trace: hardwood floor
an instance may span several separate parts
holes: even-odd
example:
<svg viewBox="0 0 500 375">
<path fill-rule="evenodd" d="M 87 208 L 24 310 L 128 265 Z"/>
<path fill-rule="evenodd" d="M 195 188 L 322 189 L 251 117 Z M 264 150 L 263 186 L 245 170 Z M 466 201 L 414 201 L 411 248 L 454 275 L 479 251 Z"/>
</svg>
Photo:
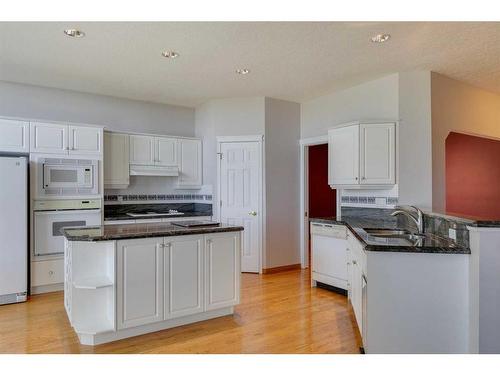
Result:
<svg viewBox="0 0 500 375">
<path fill-rule="evenodd" d="M 59 292 L 33 296 L 28 303 L 0 306 L 0 353 L 358 353 L 361 342 L 352 312 L 348 306 L 346 297 L 318 288 L 310 288 L 309 271 L 295 270 L 274 274 L 264 275 L 242 274 L 242 303 L 236 307 L 234 316 L 228 316 L 118 341 L 93 347 L 80 345 L 77 338 L 68 321 L 63 305 L 63 293 Z"/>
</svg>

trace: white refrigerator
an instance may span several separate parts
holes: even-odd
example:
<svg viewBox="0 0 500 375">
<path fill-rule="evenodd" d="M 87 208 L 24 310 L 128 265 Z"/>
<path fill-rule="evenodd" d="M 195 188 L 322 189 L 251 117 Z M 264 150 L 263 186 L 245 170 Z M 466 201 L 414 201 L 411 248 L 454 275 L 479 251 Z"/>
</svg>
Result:
<svg viewBox="0 0 500 375">
<path fill-rule="evenodd" d="M 28 246 L 28 162 L 26 157 L 18 157 L 0 156 L 0 305 L 5 304 L 26 301 L 27 295 Z"/>
</svg>

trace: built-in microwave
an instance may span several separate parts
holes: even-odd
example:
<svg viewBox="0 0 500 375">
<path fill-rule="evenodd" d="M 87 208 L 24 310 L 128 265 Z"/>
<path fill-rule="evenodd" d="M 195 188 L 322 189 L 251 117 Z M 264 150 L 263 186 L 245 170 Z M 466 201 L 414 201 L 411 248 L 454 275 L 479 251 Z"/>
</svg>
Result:
<svg viewBox="0 0 500 375">
<path fill-rule="evenodd" d="M 57 188 L 93 188 L 93 165 L 70 165 L 72 166 L 56 164 L 44 164 L 43 169 L 43 180 L 44 188 L 50 189 Z"/>
<path fill-rule="evenodd" d="M 99 176 L 98 169 L 99 164 L 98 160 L 86 159 L 54 158 L 52 157 L 44 157 L 36 159 L 36 170 L 37 198 L 58 198 L 86 196 L 95 196 L 99 194 L 99 185 L 98 180 Z"/>
</svg>

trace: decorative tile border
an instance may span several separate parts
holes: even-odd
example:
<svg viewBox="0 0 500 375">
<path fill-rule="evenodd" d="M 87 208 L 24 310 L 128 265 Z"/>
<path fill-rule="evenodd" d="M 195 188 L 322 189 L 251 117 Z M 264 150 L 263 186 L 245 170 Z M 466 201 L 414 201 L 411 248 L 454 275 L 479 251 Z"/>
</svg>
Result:
<svg viewBox="0 0 500 375">
<path fill-rule="evenodd" d="M 120 196 L 122 201 L 134 201 L 132 202 L 141 201 L 161 201 L 194 200 L 199 200 L 212 201 L 212 195 L 188 194 L 132 194 L 128 195 L 104 195 L 104 202 L 118 202 Z"/>
<path fill-rule="evenodd" d="M 383 205 L 392 206 L 398 204 L 398 197 L 386 197 L 364 196 L 341 196 L 341 204 L 368 205 L 378 206 Z M 383 200 L 381 204 L 380 200 Z M 377 204 L 377 200 L 379 201 Z"/>
</svg>

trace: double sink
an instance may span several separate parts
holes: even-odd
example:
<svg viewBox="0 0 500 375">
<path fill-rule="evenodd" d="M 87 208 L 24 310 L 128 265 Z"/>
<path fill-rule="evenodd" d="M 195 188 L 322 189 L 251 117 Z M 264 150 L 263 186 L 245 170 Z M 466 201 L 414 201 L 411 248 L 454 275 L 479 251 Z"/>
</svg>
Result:
<svg viewBox="0 0 500 375">
<path fill-rule="evenodd" d="M 404 241 L 413 246 L 417 246 L 421 245 L 426 236 L 425 234 L 416 234 L 404 229 L 391 229 L 369 228 L 363 228 L 363 231 L 370 236 L 378 238 L 391 239 L 399 240 Z"/>
</svg>

